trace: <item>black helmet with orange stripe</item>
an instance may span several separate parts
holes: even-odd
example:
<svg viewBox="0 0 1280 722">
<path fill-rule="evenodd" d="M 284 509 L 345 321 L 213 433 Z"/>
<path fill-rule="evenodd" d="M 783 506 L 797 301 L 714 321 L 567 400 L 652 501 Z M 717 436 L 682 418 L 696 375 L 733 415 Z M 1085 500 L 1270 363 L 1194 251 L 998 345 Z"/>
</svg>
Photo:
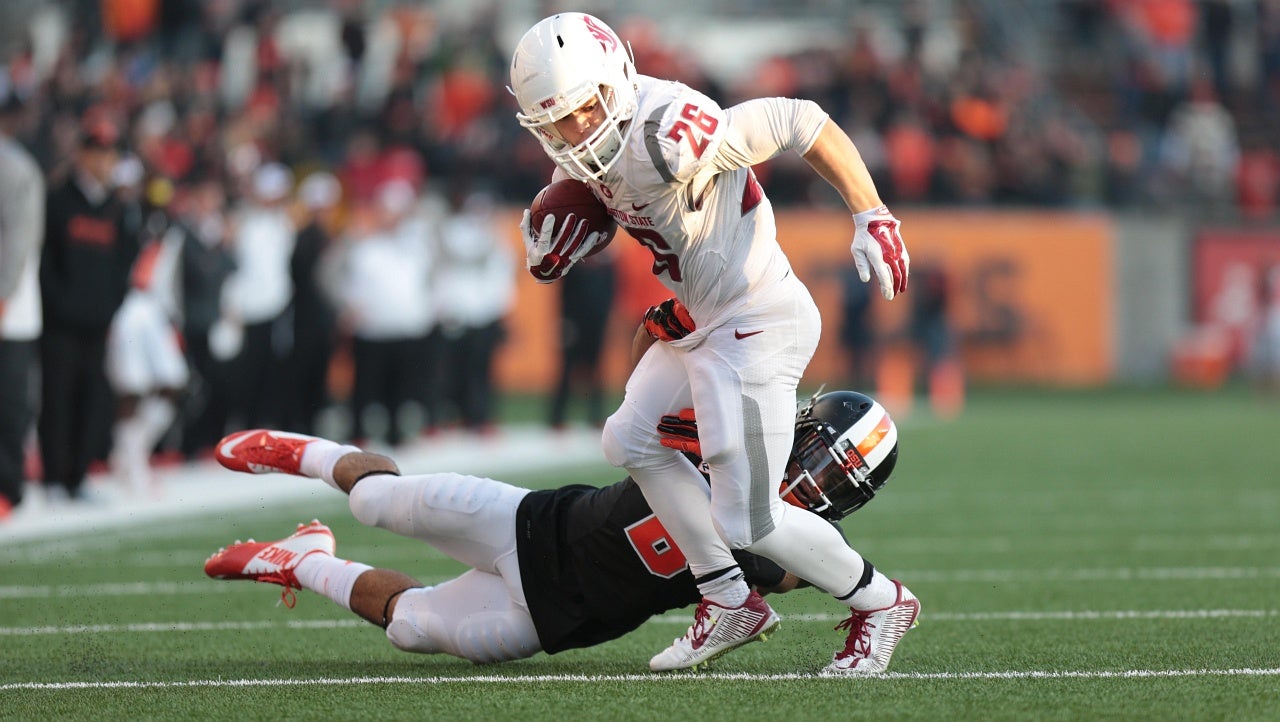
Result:
<svg viewBox="0 0 1280 722">
<path fill-rule="evenodd" d="M 816 513 L 830 521 L 837 521 L 865 505 L 887 481 L 897 463 L 898 437 L 896 426 L 884 407 L 870 397 L 854 391 L 834 391 L 815 395 L 797 414 L 795 442 L 779 492 L 783 500 Z"/>
</svg>

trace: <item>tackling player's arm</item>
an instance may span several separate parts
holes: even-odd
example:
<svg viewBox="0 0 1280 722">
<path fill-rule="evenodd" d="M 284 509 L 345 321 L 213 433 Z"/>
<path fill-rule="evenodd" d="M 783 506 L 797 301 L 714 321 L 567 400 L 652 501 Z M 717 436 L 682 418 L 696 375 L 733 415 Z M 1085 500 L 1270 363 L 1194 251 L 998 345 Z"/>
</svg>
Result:
<svg viewBox="0 0 1280 722">
<path fill-rule="evenodd" d="M 695 323 L 682 303 L 674 297 L 650 307 L 646 312 L 633 338 L 631 346 L 631 368 L 635 367 L 648 349 L 656 341 L 671 341 L 683 338 L 697 328 Z"/>
<path fill-rule="evenodd" d="M 650 347 L 656 340 L 648 334 L 642 322 L 637 328 L 632 340 L 630 356 L 631 368 L 633 370 Z"/>
</svg>

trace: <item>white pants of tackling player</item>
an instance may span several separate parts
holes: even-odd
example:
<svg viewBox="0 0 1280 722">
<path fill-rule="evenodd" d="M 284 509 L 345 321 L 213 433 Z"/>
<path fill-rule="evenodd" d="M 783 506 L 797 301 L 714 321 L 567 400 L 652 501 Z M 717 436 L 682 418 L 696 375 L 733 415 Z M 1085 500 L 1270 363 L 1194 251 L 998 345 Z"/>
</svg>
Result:
<svg viewBox="0 0 1280 722">
<path fill-rule="evenodd" d="M 349 497 L 349 508 L 360 522 L 427 543 L 452 558 L 473 568 L 455 579 L 434 586 L 412 589 L 400 595 L 387 632 L 388 640 L 400 650 L 422 653 L 445 653 L 480 663 L 514 660 L 530 656 L 542 649 L 524 595 L 516 549 L 516 509 L 528 491 L 493 480 L 450 473 L 402 476 L 372 475 L 356 484 Z"/>
<path fill-rule="evenodd" d="M 129 293 L 113 319 L 109 333 L 106 357 L 106 373 L 114 391 L 121 395 L 144 396 L 166 388 L 176 389 L 184 387 L 188 381 L 188 368 L 174 328 L 158 303 L 143 292 L 135 290 Z"/>
<path fill-rule="evenodd" d="M 806 287 L 790 273 L 784 279 L 752 297 L 742 310 L 706 336 L 702 343 L 686 350 L 655 342 L 632 373 L 620 409 L 608 419 L 603 434 L 603 452 L 612 465 L 624 467 L 640 486 L 646 499 L 684 553 L 695 576 L 736 565 L 728 548 L 743 548 L 766 557 L 833 594 L 847 594 L 861 577 L 863 563 L 829 524 L 812 513 L 783 503 L 777 493 L 792 448 L 798 384 L 820 338 L 821 316 Z M 656 428 L 661 416 L 692 406 L 696 412 L 701 450 L 710 472 L 710 487 L 687 458 L 661 445 Z"/>
<path fill-rule="evenodd" d="M 117 419 L 114 424 L 111 466 L 118 479 L 135 494 L 144 494 L 149 487 L 155 492 L 160 492 L 150 465 L 150 456 L 157 442 L 171 426 L 175 413 L 173 400 L 156 395 L 166 389 L 179 390 L 188 384 L 189 372 L 176 332 L 158 301 L 145 292 L 135 289 L 129 292 L 113 319 L 108 336 L 105 371 L 113 390 L 120 396 L 135 396 L 141 398 L 132 416 Z"/>
</svg>

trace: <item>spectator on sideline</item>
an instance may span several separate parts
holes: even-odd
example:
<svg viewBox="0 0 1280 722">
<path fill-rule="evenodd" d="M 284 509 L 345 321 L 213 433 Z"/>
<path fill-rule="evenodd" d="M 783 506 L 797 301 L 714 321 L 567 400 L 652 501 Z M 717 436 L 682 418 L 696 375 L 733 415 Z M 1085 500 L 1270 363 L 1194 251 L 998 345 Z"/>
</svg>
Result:
<svg viewBox="0 0 1280 722">
<path fill-rule="evenodd" d="M 243 327 L 242 347 L 232 366 L 232 416 L 236 425 L 262 426 L 270 409 L 280 409 L 284 396 L 284 366 L 289 338 L 284 322 L 293 291 L 290 275 L 290 262 L 295 240 L 295 227 L 287 207 L 293 185 L 293 173 L 281 163 L 267 163 L 254 170 L 250 184 L 252 197 L 233 215 L 232 234 L 236 269 L 223 288 L 222 305 Z"/>
<path fill-rule="evenodd" d="M 854 389 L 871 389 L 875 384 L 878 361 L 878 345 L 872 311 L 872 295 L 866 284 L 861 282 L 854 265 L 850 264 L 838 270 L 841 293 L 841 315 L 838 337 L 841 349 L 847 354 L 849 377 Z"/>
<path fill-rule="evenodd" d="M 184 414 L 182 433 L 182 452 L 190 459 L 209 449 L 225 434 L 229 410 L 230 382 L 230 362 L 214 353 L 210 337 L 221 316 L 221 301 L 224 284 L 237 267 L 230 248 L 225 210 L 225 193 L 219 179 L 207 178 L 197 182 L 189 189 L 178 227 L 185 236 L 181 255 L 182 269 L 182 313 L 185 348 L 194 387 L 188 395 L 189 405 Z"/>
<path fill-rule="evenodd" d="M 45 238 L 40 274 L 45 329 L 41 340 L 42 404 L 38 426 L 46 492 L 82 500 L 84 479 L 98 440 L 109 435 L 112 399 L 104 368 L 108 327 L 127 290 L 130 270 L 138 251 L 138 240 L 124 233 L 122 208 L 109 183 L 119 156 L 120 130 L 108 114 L 91 110 L 84 119 L 80 144 L 69 178 L 48 193 L 45 215 Z"/>
<path fill-rule="evenodd" d="M 340 319 L 353 338 L 354 384 L 350 401 L 354 439 L 362 441 L 376 435 L 395 447 L 409 430 L 401 423 L 411 404 L 420 399 L 426 339 L 435 319 L 428 282 L 433 259 L 428 241 L 421 232 L 404 232 L 417 199 L 413 187 L 405 181 L 391 181 L 378 189 L 369 228 L 356 231 L 345 250 L 338 288 Z"/>
<path fill-rule="evenodd" d="M 163 491 L 149 461 L 157 444 L 173 424 L 178 403 L 189 379 L 189 372 L 175 321 L 177 310 L 177 276 L 184 237 L 175 226 L 162 237 L 153 240 L 142 249 L 132 271 L 132 285 L 110 326 L 106 359 L 107 376 L 118 399 L 110 463 L 117 480 L 135 496 L 160 496 Z"/>
<path fill-rule="evenodd" d="M 298 231 L 290 265 L 293 288 L 293 343 L 289 358 L 287 383 L 291 389 L 285 415 L 289 427 L 308 434 L 312 434 L 319 414 L 329 403 L 328 372 L 335 341 L 336 311 L 320 277 L 325 258 L 332 252 L 335 217 L 342 194 L 341 184 L 329 172 L 317 172 L 306 177 L 298 189 L 298 198 L 304 213 L 303 227 Z"/>
<path fill-rule="evenodd" d="M 42 319 L 40 304 L 39 271 L 44 230 L 44 179 L 34 157 L 12 137 L 12 130 L 22 109 L 21 101 L 14 92 L 0 91 L 0 151 L 0 522 L 23 501 L 25 444 L 33 419 L 34 401 L 31 383 Z"/>
<path fill-rule="evenodd" d="M 603 357 L 603 350 L 618 285 L 615 248 L 607 248 L 580 265 L 559 283 L 559 372 L 549 411 L 548 424 L 557 429 L 566 426 L 571 401 L 576 392 L 584 404 L 586 420 L 594 427 L 603 427 L 606 418 Z"/>
<path fill-rule="evenodd" d="M 512 306 L 515 295 L 515 261 L 508 245 L 505 230 L 496 223 L 493 199 L 485 193 L 468 191 L 465 183 L 458 183 L 448 194 L 448 214 L 441 225 L 432 292 L 438 313 L 437 330 L 441 345 L 438 403 L 448 402 L 461 424 L 471 431 L 488 431 L 493 423 L 493 358 L 504 335 L 503 318 Z"/>
</svg>

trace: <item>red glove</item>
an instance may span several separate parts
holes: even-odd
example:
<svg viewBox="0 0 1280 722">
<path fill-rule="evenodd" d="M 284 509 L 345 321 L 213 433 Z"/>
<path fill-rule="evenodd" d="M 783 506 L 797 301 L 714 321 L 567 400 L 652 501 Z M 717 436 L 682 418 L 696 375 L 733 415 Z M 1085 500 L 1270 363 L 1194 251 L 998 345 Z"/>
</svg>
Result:
<svg viewBox="0 0 1280 722">
<path fill-rule="evenodd" d="M 876 208 L 858 213 L 853 216 L 855 224 L 855 236 L 850 247 L 860 279 L 864 282 L 869 282 L 873 273 L 877 277 L 884 299 L 891 300 L 897 295 L 906 291 L 909 272 L 910 258 L 900 232 L 901 223 L 883 205 Z"/>
<path fill-rule="evenodd" d="M 648 309 L 644 317 L 644 327 L 647 334 L 653 339 L 663 341 L 671 341 L 683 338 L 696 329 L 696 325 L 691 316 L 681 302 L 674 298 L 670 298 Z"/>
<path fill-rule="evenodd" d="M 570 214 L 556 233 L 556 217 L 550 213 L 545 216 L 542 229 L 532 229 L 530 223 L 530 212 L 526 209 L 520 225 L 526 248 L 526 266 L 539 283 L 549 283 L 562 277 L 571 267 L 588 254 L 607 237 L 605 233 L 589 231 L 589 222 Z"/>
<path fill-rule="evenodd" d="M 682 452 L 695 454 L 701 458 L 701 454 L 694 409 L 686 408 L 674 415 L 663 415 L 657 428 L 661 436 L 660 443 L 665 447 L 675 449 Z"/>
</svg>

